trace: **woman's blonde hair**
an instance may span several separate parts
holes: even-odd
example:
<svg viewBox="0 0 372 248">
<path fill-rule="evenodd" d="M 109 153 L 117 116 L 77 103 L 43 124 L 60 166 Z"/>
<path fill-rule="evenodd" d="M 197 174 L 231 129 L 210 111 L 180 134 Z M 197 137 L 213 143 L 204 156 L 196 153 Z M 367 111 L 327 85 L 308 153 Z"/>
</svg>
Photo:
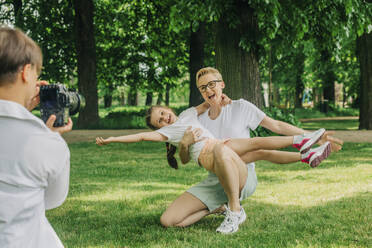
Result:
<svg viewBox="0 0 372 248">
<path fill-rule="evenodd" d="M 35 42 L 19 29 L 15 29 L 7 27 L 0 26 L 0 86 L 5 83 L 11 83 L 15 81 L 17 74 L 24 65 L 29 64 L 36 67 L 38 74 L 40 74 L 42 66 L 42 53 L 40 48 Z"/>
<path fill-rule="evenodd" d="M 196 83 L 198 83 L 199 79 L 203 76 L 208 74 L 212 74 L 219 80 L 223 80 L 221 73 L 216 69 L 212 67 L 204 67 L 206 68 L 201 68 L 196 74 Z"/>
</svg>

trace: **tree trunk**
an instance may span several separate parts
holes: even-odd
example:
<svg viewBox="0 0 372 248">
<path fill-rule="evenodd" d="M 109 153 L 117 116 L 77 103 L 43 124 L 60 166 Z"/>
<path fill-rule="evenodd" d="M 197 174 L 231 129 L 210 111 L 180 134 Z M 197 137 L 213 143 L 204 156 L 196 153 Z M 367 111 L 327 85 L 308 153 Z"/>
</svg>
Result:
<svg viewBox="0 0 372 248">
<path fill-rule="evenodd" d="M 15 26 L 20 29 L 22 30 L 24 26 L 24 24 L 22 8 L 23 5 L 22 0 L 13 0 L 13 4 L 15 20 Z"/>
<path fill-rule="evenodd" d="M 272 47 L 270 43 L 269 55 L 268 62 L 269 77 L 268 88 L 268 107 L 271 109 L 272 106 L 274 106 L 273 99 L 273 91 L 272 74 L 273 69 L 272 66 Z"/>
<path fill-rule="evenodd" d="M 259 30 L 258 26 L 258 22 L 253 9 L 249 7 L 247 3 L 239 0 L 234 3 L 234 10 L 236 13 L 240 23 L 234 28 L 230 27 L 227 13 L 221 17 L 216 26 L 216 37 L 215 41 L 216 61 L 216 66 L 222 74 L 226 86 L 225 93 L 232 99 L 236 99 L 243 98 L 251 102 L 260 108 L 263 108 L 263 100 L 260 83 L 258 56 L 258 46 L 255 41 L 257 39 Z M 243 50 L 239 45 L 243 36 L 248 34 L 251 41 L 249 51 Z"/>
<path fill-rule="evenodd" d="M 146 95 L 146 99 L 145 104 L 146 106 L 150 106 L 152 105 L 153 97 L 153 92 L 147 92 Z"/>
<path fill-rule="evenodd" d="M 149 63 L 148 66 L 149 66 L 149 70 L 147 73 L 147 75 L 148 85 L 153 87 L 157 84 L 156 75 L 156 70 L 154 64 L 154 63 Z M 153 97 L 153 92 L 147 92 L 146 95 L 146 99 L 145 104 L 146 106 L 150 106 L 152 105 Z"/>
<path fill-rule="evenodd" d="M 80 93 L 86 98 L 86 107 L 79 112 L 78 126 L 84 128 L 92 125 L 98 123 L 99 119 L 98 112 L 98 99 L 97 90 L 96 67 L 96 55 L 93 20 L 94 6 L 92 0 L 74 0 L 75 18 L 76 44 L 78 79 L 78 85 Z"/>
<path fill-rule="evenodd" d="M 104 98 L 104 108 L 110 108 L 112 105 L 112 95 L 105 95 Z"/>
<path fill-rule="evenodd" d="M 323 71 L 321 75 L 321 78 L 323 82 L 323 92 L 324 100 L 328 100 L 329 103 L 334 103 L 335 99 L 335 82 L 336 78 L 335 74 L 331 65 L 331 55 L 328 50 L 325 50 L 321 51 L 321 59 L 323 67 Z"/>
<path fill-rule="evenodd" d="M 112 106 L 112 93 L 114 89 L 113 85 L 111 83 L 108 87 L 108 93 L 107 90 L 104 96 L 104 108 L 108 108 Z"/>
<path fill-rule="evenodd" d="M 160 92 L 158 95 L 158 96 L 157 100 L 156 105 L 161 105 L 161 104 L 163 100 L 162 97 L 163 99 L 163 94 Z"/>
<path fill-rule="evenodd" d="M 303 46 L 300 46 L 299 50 L 297 50 L 297 53 L 295 59 L 295 65 L 294 65 L 296 69 L 295 73 L 296 73 L 295 77 L 296 77 L 295 97 L 294 101 L 295 107 L 296 108 L 302 108 L 302 101 L 304 89 L 304 83 L 302 79 L 302 76 L 304 72 L 305 62 L 305 56 L 303 52 Z"/>
<path fill-rule="evenodd" d="M 274 106 L 278 107 L 280 104 L 280 89 L 278 85 L 274 84 L 273 85 L 273 106 Z"/>
<path fill-rule="evenodd" d="M 360 37 L 357 38 L 357 47 L 360 66 L 360 85 L 361 83 L 360 92 L 360 102 L 359 106 L 360 110 L 359 121 L 359 129 L 363 129 L 372 130 L 372 32 L 368 33 L 370 34 L 365 33 Z"/>
<path fill-rule="evenodd" d="M 165 102 L 166 106 L 169 106 L 170 96 L 170 86 L 167 82 L 166 87 L 166 91 Z"/>
<path fill-rule="evenodd" d="M 203 99 L 196 85 L 196 72 L 204 66 L 204 54 L 205 32 L 205 24 L 201 22 L 197 31 L 193 32 L 191 27 L 190 36 L 190 59 L 189 63 L 190 83 L 190 87 L 189 106 L 196 106 L 202 103 Z"/>
<path fill-rule="evenodd" d="M 131 106 L 137 106 L 138 104 L 138 94 L 137 89 L 133 88 L 135 87 L 130 87 L 128 94 L 128 98 L 127 96 L 128 101 L 128 105 Z"/>
</svg>

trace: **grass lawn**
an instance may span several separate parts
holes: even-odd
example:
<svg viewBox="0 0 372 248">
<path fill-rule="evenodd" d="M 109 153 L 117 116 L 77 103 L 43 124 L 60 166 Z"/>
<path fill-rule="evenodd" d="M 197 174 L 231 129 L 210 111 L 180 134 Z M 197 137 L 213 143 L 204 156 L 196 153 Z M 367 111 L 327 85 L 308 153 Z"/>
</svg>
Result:
<svg viewBox="0 0 372 248">
<path fill-rule="evenodd" d="M 315 170 L 301 163 L 286 165 L 277 165 L 266 162 L 257 162 L 256 167 L 259 183 L 255 193 L 243 202 L 248 218 L 236 234 L 224 236 L 214 231 L 223 220 L 223 216 L 208 216 L 198 223 L 188 228 L 162 228 L 159 223 L 160 215 L 174 199 L 192 185 L 203 179 L 208 174 L 193 163 L 181 168 L 177 171 L 167 166 L 164 146 L 151 142 L 134 144 L 113 144 L 102 148 L 90 143 L 70 144 L 71 156 L 71 179 L 69 196 L 61 207 L 47 212 L 48 218 L 66 247 L 228 247 L 372 247 L 372 144 L 345 143 L 343 151 L 332 155 Z"/>
<path fill-rule="evenodd" d="M 328 130 L 358 130 L 359 124 L 359 120 L 322 120 L 320 121 L 302 122 L 302 128 L 310 130 L 312 129 L 315 130 L 320 128 L 324 128 Z"/>
</svg>

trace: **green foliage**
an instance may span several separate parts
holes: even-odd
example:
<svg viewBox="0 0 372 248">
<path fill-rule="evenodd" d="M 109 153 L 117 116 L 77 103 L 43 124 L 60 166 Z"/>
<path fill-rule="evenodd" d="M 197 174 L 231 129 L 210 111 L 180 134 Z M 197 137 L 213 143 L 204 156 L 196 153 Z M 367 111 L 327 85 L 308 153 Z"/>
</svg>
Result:
<svg viewBox="0 0 372 248">
<path fill-rule="evenodd" d="M 118 96 L 119 87 L 130 87 L 138 91 L 163 93 L 172 89 L 182 87 L 188 82 L 189 42 L 190 31 L 195 31 L 201 22 L 207 23 L 207 28 L 205 52 L 207 57 L 204 64 L 214 66 L 214 32 L 213 27 L 223 16 L 228 22 L 230 27 L 237 28 L 244 20 L 239 19 L 239 6 L 248 7 L 257 21 L 257 30 L 253 32 L 242 30 L 239 45 L 246 50 L 260 48 L 258 52 L 262 82 L 267 82 L 271 73 L 274 85 L 280 88 L 281 102 L 291 102 L 298 82 L 301 78 L 304 88 L 322 88 L 325 83 L 324 75 L 328 72 L 334 73 L 336 82 L 344 84 L 345 98 L 351 97 L 357 100 L 359 93 L 359 65 L 355 53 L 356 49 L 355 42 L 356 37 L 372 30 L 372 7 L 367 1 L 349 0 L 326 1 L 262 0 L 239 1 L 227 0 L 209 0 L 205 1 L 195 0 L 167 0 L 157 1 L 143 0 L 137 1 L 131 0 L 94 1 L 95 13 L 94 19 L 97 56 L 97 72 L 99 96 Z M 21 15 L 15 18 L 14 1 L 0 2 L 0 22 L 5 23 L 17 24 L 41 45 L 44 56 L 44 70 L 41 78 L 53 82 L 67 83 L 70 87 L 76 87 L 77 67 L 75 40 L 76 33 L 73 26 L 74 14 L 71 1 L 59 1 L 34 0 L 22 2 Z M 302 65 L 296 62 L 295 57 L 302 53 L 305 57 L 305 67 L 302 73 Z M 329 54 L 329 60 L 321 62 L 321 54 L 326 50 Z M 269 68 L 269 52 L 271 56 L 271 68 Z"/>
<path fill-rule="evenodd" d="M 107 111 L 101 114 L 99 124 L 88 127 L 88 129 L 138 129 L 147 128 L 145 120 L 146 113 L 149 107 L 147 106 L 127 106 L 123 107 L 114 107 Z M 178 115 L 183 111 L 188 108 L 188 105 L 180 104 L 173 104 L 170 106 L 174 111 Z"/>
<path fill-rule="evenodd" d="M 187 48 L 185 44 L 187 40 L 183 33 L 178 33 L 170 31 L 169 27 L 170 23 L 167 17 L 171 7 L 167 1 L 157 2 L 145 0 L 140 1 L 97 1 L 95 21 L 98 32 L 97 39 L 98 60 L 100 61 L 98 67 L 98 74 L 100 95 L 112 95 L 113 91 L 117 90 L 118 86 L 129 86 L 135 90 L 140 90 L 144 92 L 164 92 L 174 87 L 178 87 L 185 82 L 181 79 L 184 75 L 187 69 Z"/>
</svg>

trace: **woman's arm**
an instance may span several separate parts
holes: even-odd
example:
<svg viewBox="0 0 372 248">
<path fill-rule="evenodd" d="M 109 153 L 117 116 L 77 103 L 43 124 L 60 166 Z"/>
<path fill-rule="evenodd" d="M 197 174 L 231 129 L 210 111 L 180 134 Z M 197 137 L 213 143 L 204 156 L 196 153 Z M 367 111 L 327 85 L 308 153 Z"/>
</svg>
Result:
<svg viewBox="0 0 372 248">
<path fill-rule="evenodd" d="M 101 137 L 97 137 L 96 140 L 96 144 L 99 145 L 105 145 L 111 143 L 130 143 L 144 141 L 166 141 L 167 137 L 155 131 L 151 132 L 144 132 L 131 135 L 120 136 L 116 137 L 110 137 L 106 139 L 104 139 Z"/>
</svg>

